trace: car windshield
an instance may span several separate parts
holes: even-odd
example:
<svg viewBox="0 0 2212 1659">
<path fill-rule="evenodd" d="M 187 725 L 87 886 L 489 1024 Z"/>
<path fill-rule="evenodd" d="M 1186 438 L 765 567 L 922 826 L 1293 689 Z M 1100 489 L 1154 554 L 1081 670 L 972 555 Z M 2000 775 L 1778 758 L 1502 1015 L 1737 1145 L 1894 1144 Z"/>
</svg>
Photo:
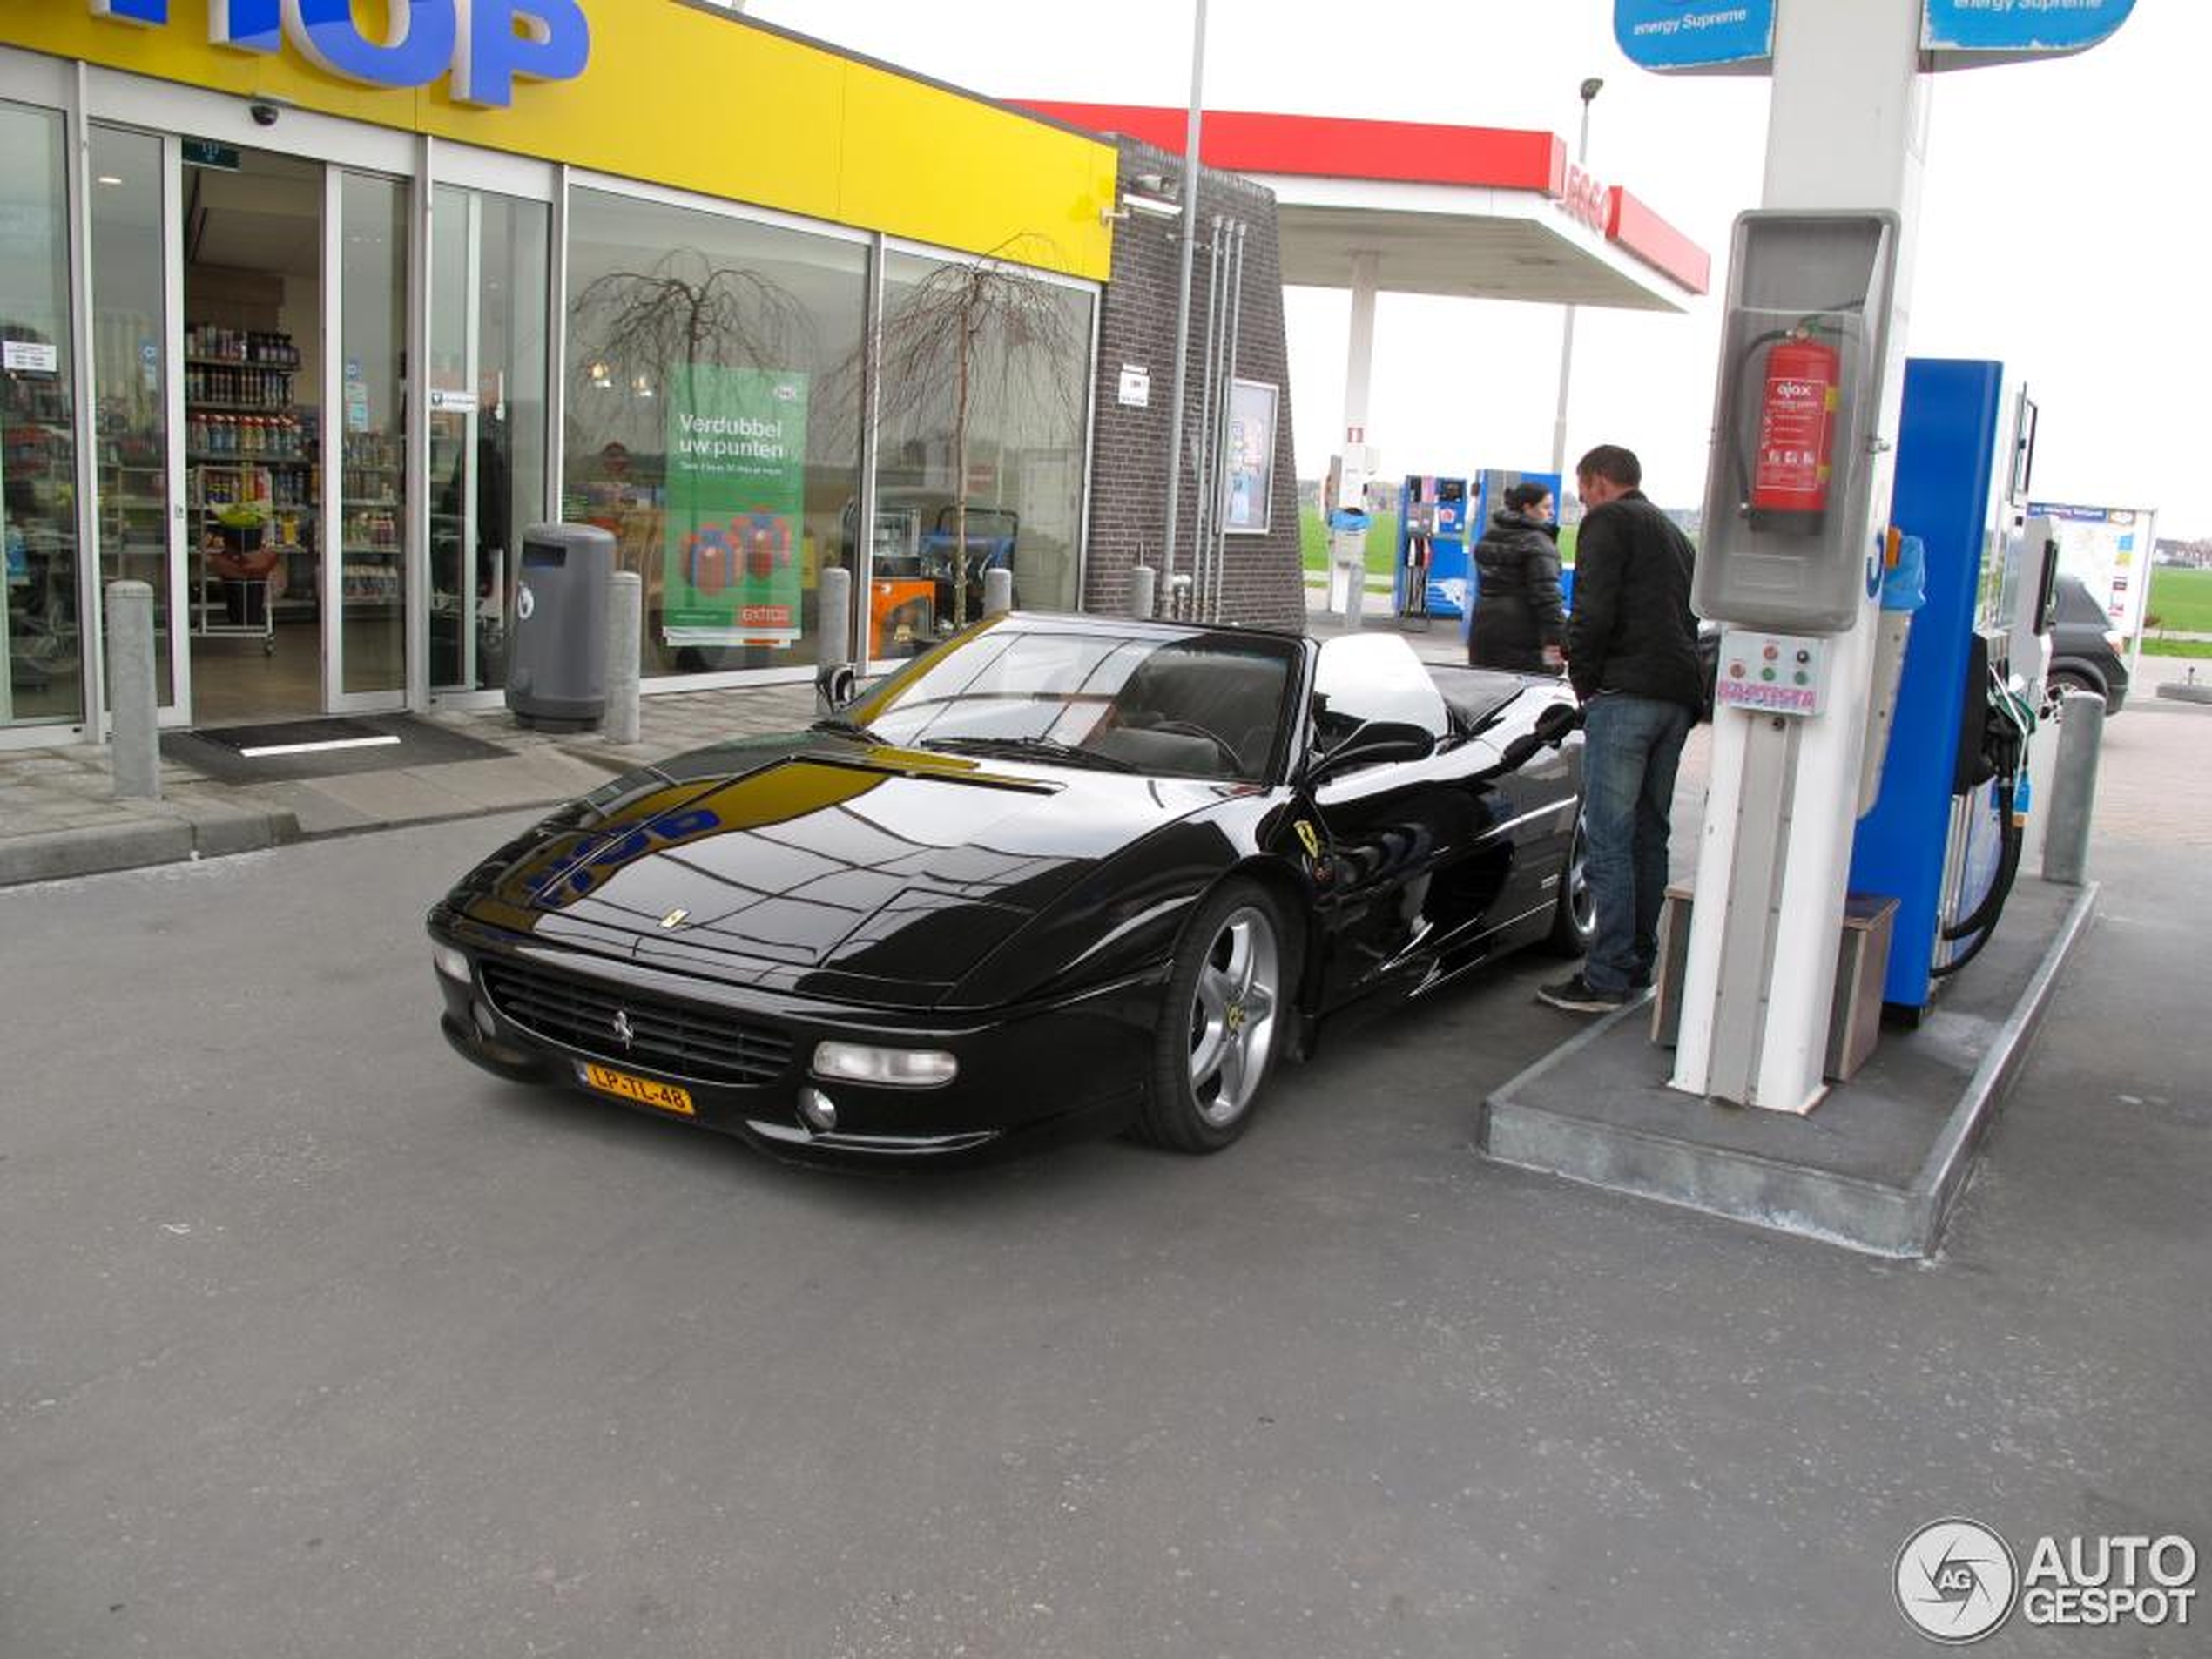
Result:
<svg viewBox="0 0 2212 1659">
<path fill-rule="evenodd" d="M 851 707 L 841 716 L 883 743 L 991 753 L 1103 769 L 1230 781 L 1264 781 L 1279 748 L 1298 651 L 1291 642 L 1216 633 L 1179 634 L 987 624 L 924 656 Z"/>
</svg>

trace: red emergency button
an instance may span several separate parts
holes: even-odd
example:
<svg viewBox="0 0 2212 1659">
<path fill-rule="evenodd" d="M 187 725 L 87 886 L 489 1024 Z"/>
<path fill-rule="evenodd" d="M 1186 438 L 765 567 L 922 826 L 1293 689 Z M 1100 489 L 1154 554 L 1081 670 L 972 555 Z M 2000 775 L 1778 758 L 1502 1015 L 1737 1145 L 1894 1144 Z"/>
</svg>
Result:
<svg viewBox="0 0 2212 1659">
<path fill-rule="evenodd" d="M 1770 662 L 1777 659 L 1779 655 L 1778 646 L 1770 643 L 1764 647 L 1764 655 L 1765 659 Z"/>
</svg>

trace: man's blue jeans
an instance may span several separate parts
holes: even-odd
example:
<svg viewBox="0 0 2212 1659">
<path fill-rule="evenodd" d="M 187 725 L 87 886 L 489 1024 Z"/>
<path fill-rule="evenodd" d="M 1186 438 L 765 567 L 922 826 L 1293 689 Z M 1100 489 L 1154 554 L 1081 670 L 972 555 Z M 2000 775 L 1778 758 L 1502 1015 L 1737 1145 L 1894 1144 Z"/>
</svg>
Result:
<svg viewBox="0 0 2212 1659">
<path fill-rule="evenodd" d="M 1603 992 L 1623 992 L 1649 983 L 1657 958 L 1657 928 L 1668 880 L 1669 822 L 1680 756 L 1691 724 L 1690 711 L 1674 702 L 1607 692 L 1590 700 L 1586 709 L 1582 821 L 1586 844 L 1586 871 L 1594 901 L 1595 935 L 1582 973 L 1587 984 Z"/>
</svg>

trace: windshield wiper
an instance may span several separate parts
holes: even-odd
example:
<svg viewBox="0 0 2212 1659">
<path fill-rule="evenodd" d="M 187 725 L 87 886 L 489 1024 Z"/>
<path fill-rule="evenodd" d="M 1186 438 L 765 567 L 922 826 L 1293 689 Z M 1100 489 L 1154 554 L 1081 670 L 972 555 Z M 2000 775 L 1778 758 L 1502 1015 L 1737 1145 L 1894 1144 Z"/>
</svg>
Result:
<svg viewBox="0 0 2212 1659">
<path fill-rule="evenodd" d="M 1117 757 L 1040 737 L 1001 736 L 959 736 L 924 740 L 922 747 L 954 752 L 1011 753 L 1016 757 L 1130 773 L 1139 769 Z"/>
<path fill-rule="evenodd" d="M 848 737 L 873 745 L 889 746 L 888 740 L 867 725 L 840 717 L 827 717 L 813 722 L 808 730 Z"/>
</svg>

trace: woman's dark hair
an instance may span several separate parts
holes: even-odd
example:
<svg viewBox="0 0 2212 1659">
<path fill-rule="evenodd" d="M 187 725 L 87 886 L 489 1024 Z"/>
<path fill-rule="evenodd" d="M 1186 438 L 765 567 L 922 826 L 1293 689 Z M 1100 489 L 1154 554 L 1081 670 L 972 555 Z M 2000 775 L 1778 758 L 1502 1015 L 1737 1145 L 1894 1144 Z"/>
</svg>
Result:
<svg viewBox="0 0 2212 1659">
<path fill-rule="evenodd" d="M 1538 482 L 1522 482 L 1509 487 L 1504 493 L 1502 499 L 1507 510 L 1524 514 L 1553 494 L 1549 488 Z"/>
</svg>

